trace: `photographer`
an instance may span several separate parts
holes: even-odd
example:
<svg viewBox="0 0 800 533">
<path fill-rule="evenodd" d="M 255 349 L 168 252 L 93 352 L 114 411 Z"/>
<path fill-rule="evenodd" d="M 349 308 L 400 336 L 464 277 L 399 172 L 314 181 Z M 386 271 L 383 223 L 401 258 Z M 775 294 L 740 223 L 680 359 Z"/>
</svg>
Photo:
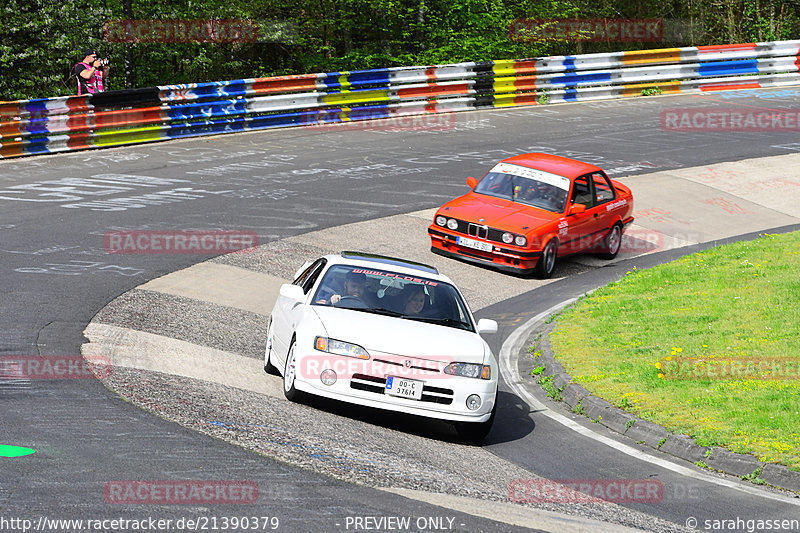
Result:
<svg viewBox="0 0 800 533">
<path fill-rule="evenodd" d="M 108 60 L 98 58 L 96 51 L 90 49 L 85 52 L 83 61 L 75 65 L 74 71 L 78 84 L 78 95 L 92 94 L 104 91 L 105 81 L 108 75 Z"/>
</svg>

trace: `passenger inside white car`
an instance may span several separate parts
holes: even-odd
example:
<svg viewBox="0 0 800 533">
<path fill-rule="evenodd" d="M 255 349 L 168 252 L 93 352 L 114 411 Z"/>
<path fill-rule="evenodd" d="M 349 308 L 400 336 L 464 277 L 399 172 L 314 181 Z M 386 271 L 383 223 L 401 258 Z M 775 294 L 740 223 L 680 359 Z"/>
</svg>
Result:
<svg viewBox="0 0 800 533">
<path fill-rule="evenodd" d="M 402 296 L 404 301 L 403 314 L 411 316 L 420 315 L 429 304 L 428 297 L 423 286 L 418 284 L 408 284 L 403 289 Z"/>
</svg>

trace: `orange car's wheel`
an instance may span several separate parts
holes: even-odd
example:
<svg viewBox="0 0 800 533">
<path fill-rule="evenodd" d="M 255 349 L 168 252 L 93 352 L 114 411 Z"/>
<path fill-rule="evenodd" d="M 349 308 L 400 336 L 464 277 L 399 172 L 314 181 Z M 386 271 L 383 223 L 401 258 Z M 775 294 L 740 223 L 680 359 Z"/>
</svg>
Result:
<svg viewBox="0 0 800 533">
<path fill-rule="evenodd" d="M 541 279 L 547 279 L 551 277 L 555 268 L 558 244 L 556 240 L 554 239 L 548 242 L 543 251 L 541 256 L 534 269 L 534 274 Z"/>
<path fill-rule="evenodd" d="M 622 239 L 622 229 L 621 225 L 617 223 L 610 229 L 603 242 L 603 250 L 597 255 L 602 258 L 610 260 L 615 258 L 620 251 Z"/>
</svg>

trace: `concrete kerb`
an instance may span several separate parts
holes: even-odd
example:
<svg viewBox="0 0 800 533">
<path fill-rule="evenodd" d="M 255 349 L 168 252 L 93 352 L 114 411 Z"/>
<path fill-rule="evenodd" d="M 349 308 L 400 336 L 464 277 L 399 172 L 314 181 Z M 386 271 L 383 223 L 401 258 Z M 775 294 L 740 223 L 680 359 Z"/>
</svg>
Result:
<svg viewBox="0 0 800 533">
<path fill-rule="evenodd" d="M 756 457 L 749 455 L 735 453 L 723 448 L 713 448 L 710 454 L 704 461 L 707 466 L 716 470 L 721 470 L 742 477 L 751 476 L 756 472 L 761 472 L 767 463 L 759 461 Z"/>
<path fill-rule="evenodd" d="M 758 477 L 771 485 L 786 488 L 794 491 L 800 493 L 800 476 L 795 472 L 790 470 L 784 465 L 779 465 L 770 463 L 765 465 L 761 473 Z"/>
<path fill-rule="evenodd" d="M 642 442 L 652 448 L 658 449 L 661 445 L 665 443 L 670 434 L 664 428 L 646 420 L 636 418 L 634 424 L 626 430 L 625 435 L 638 442 Z"/>
<path fill-rule="evenodd" d="M 591 394 L 586 389 L 579 385 L 574 383 L 568 383 L 564 390 L 562 392 L 562 399 L 571 409 L 580 411 L 582 408 L 582 400 Z"/>
<path fill-rule="evenodd" d="M 789 470 L 786 466 L 762 462 L 752 455 L 733 453 L 726 449 L 700 446 L 691 437 L 671 433 L 665 428 L 649 421 L 637 417 L 592 394 L 580 385 L 571 381 L 571 377 L 555 357 L 549 341 L 549 334 L 554 326 L 553 320 L 546 319 L 537 323 L 528 335 L 519 353 L 520 370 L 526 371 L 525 375 L 530 375 L 530 370 L 544 366 L 540 376 L 552 376 L 552 386 L 560 393 L 560 400 L 574 412 L 583 414 L 589 419 L 650 448 L 693 463 L 708 469 L 736 476 L 744 480 L 800 493 L 800 472 Z M 557 306 L 558 310 L 550 318 L 560 313 L 567 306 Z M 528 347 L 534 346 L 535 360 Z"/>
</svg>

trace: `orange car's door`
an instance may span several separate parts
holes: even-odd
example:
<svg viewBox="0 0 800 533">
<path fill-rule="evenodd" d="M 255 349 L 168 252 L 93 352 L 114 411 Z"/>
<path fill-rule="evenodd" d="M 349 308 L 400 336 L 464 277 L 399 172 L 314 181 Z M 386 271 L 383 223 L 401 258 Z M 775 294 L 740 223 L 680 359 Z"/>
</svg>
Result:
<svg viewBox="0 0 800 533">
<path fill-rule="evenodd" d="M 587 208 L 584 212 L 567 216 L 567 239 L 562 243 L 565 247 L 564 253 L 577 253 L 591 249 L 606 235 L 610 222 L 610 214 L 605 208 L 604 204 L 612 199 L 614 192 L 607 177 L 601 171 L 581 176 L 575 179 L 570 197 L 571 201 L 570 205 L 581 204 Z"/>
<path fill-rule="evenodd" d="M 615 190 L 605 172 L 594 172 L 591 177 L 594 199 L 594 228 L 596 236 L 596 244 L 604 239 L 610 228 L 615 214 L 607 208 L 612 201 L 616 198 Z"/>
<path fill-rule="evenodd" d="M 586 211 L 571 215 L 567 214 L 566 221 L 567 225 L 565 238 L 562 238 L 560 249 L 564 254 L 575 253 L 587 248 L 586 237 L 591 232 L 594 225 L 594 218 L 593 214 L 594 202 L 592 190 L 592 185 L 589 175 L 584 175 L 574 180 L 572 186 L 569 205 L 570 207 L 577 204 L 581 204 L 586 207 Z"/>
</svg>

